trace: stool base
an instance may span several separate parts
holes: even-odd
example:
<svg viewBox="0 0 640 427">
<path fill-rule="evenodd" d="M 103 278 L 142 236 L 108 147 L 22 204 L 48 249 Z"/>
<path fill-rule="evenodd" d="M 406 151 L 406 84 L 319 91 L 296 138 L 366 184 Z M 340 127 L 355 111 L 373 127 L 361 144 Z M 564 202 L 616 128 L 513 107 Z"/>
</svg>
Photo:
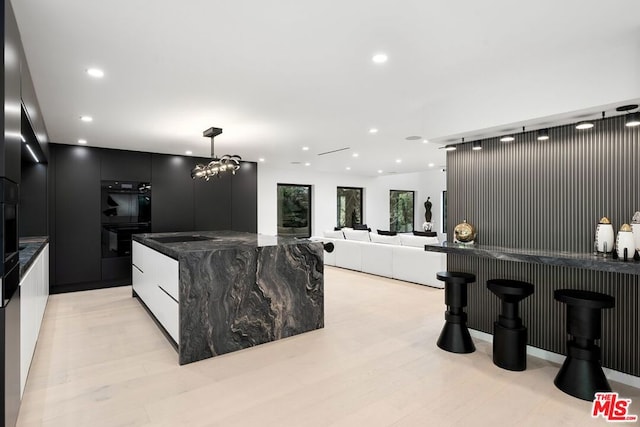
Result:
<svg viewBox="0 0 640 427">
<path fill-rule="evenodd" d="M 493 351 L 493 361 L 495 365 L 506 370 L 517 371 L 522 371 L 526 370 L 526 354 L 527 330 L 525 327 L 515 328 L 507 328 L 496 322 L 494 324 Z"/>
<path fill-rule="evenodd" d="M 578 359 L 571 357 L 567 357 L 564 362 L 553 383 L 562 391 L 577 398 L 588 401 L 593 401 L 596 392 L 610 392 L 611 388 L 598 362 Z"/>
<path fill-rule="evenodd" d="M 437 342 L 437 346 L 443 350 L 455 353 L 471 353 L 475 351 L 475 347 L 467 327 L 462 323 L 445 322 L 444 326 Z"/>
</svg>

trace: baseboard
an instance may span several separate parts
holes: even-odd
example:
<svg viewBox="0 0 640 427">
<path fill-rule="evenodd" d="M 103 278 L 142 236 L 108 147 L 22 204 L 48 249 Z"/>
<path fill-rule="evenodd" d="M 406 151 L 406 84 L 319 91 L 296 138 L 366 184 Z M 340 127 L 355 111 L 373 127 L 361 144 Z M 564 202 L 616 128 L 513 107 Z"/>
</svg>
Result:
<svg viewBox="0 0 640 427">
<path fill-rule="evenodd" d="M 60 285 L 56 285 L 52 284 L 50 287 L 50 294 L 56 294 L 72 292 L 83 291 L 107 288 L 125 286 L 131 286 L 131 281 L 130 277 L 125 279 L 113 280 L 109 281 L 87 282 L 71 284 Z"/>
<path fill-rule="evenodd" d="M 640 389 L 640 377 L 603 367 L 603 371 L 608 380 L 625 384 Z M 552 352 L 535 347 L 527 345 L 527 354 L 541 359 L 553 362 L 553 363 L 562 364 L 565 359 L 564 355 Z M 469 329 L 470 335 L 475 338 L 492 343 L 494 335 L 473 329 Z"/>
</svg>

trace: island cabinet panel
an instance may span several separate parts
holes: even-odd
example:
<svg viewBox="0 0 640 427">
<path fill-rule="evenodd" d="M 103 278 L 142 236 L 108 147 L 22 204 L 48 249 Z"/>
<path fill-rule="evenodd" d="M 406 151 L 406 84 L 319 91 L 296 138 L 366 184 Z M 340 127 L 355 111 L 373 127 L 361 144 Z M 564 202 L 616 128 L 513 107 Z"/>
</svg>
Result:
<svg viewBox="0 0 640 427">
<path fill-rule="evenodd" d="M 134 291 L 175 342 L 179 344 L 178 270 L 178 261 L 134 241 L 132 245 L 132 283 Z"/>
<path fill-rule="evenodd" d="M 134 291 L 173 339 L 178 336 L 178 363 L 185 364 L 311 331 L 324 327 L 324 302 L 323 247 L 321 243 L 302 239 L 283 238 L 227 230 L 172 233 L 137 234 L 133 236 Z M 173 263 L 170 268 L 165 257 L 170 257 Z M 177 325 L 179 333 L 171 331 Z M 175 300 L 173 292 L 180 292 Z"/>
</svg>

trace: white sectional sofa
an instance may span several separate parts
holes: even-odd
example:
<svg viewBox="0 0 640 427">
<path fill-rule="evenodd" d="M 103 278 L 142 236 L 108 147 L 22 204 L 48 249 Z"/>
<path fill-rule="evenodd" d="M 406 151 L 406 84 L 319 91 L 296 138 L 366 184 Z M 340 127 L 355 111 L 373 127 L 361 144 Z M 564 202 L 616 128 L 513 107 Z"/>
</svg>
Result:
<svg viewBox="0 0 640 427">
<path fill-rule="evenodd" d="M 326 231 L 322 237 L 314 237 L 310 239 L 325 242 L 332 242 L 335 248 L 332 253 L 324 252 L 324 264 L 329 265 L 434 287 L 443 288 L 443 283 L 436 279 L 437 272 L 446 270 L 446 254 L 423 251 L 425 244 L 437 243 L 437 238 L 433 238 L 403 234 L 395 236 L 385 236 L 363 230 L 349 230 L 345 229 L 340 231 Z"/>
</svg>

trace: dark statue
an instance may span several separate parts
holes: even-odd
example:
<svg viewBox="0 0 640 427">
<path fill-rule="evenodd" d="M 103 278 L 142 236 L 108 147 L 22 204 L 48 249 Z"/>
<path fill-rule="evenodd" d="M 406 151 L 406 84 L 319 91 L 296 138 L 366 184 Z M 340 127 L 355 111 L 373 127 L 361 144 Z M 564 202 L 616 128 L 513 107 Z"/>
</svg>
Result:
<svg viewBox="0 0 640 427">
<path fill-rule="evenodd" d="M 431 212 L 432 206 L 432 202 L 430 201 L 430 197 L 428 197 L 426 202 L 424 203 L 425 211 L 425 221 L 428 223 L 430 223 L 432 219 L 432 210 Z"/>
</svg>

